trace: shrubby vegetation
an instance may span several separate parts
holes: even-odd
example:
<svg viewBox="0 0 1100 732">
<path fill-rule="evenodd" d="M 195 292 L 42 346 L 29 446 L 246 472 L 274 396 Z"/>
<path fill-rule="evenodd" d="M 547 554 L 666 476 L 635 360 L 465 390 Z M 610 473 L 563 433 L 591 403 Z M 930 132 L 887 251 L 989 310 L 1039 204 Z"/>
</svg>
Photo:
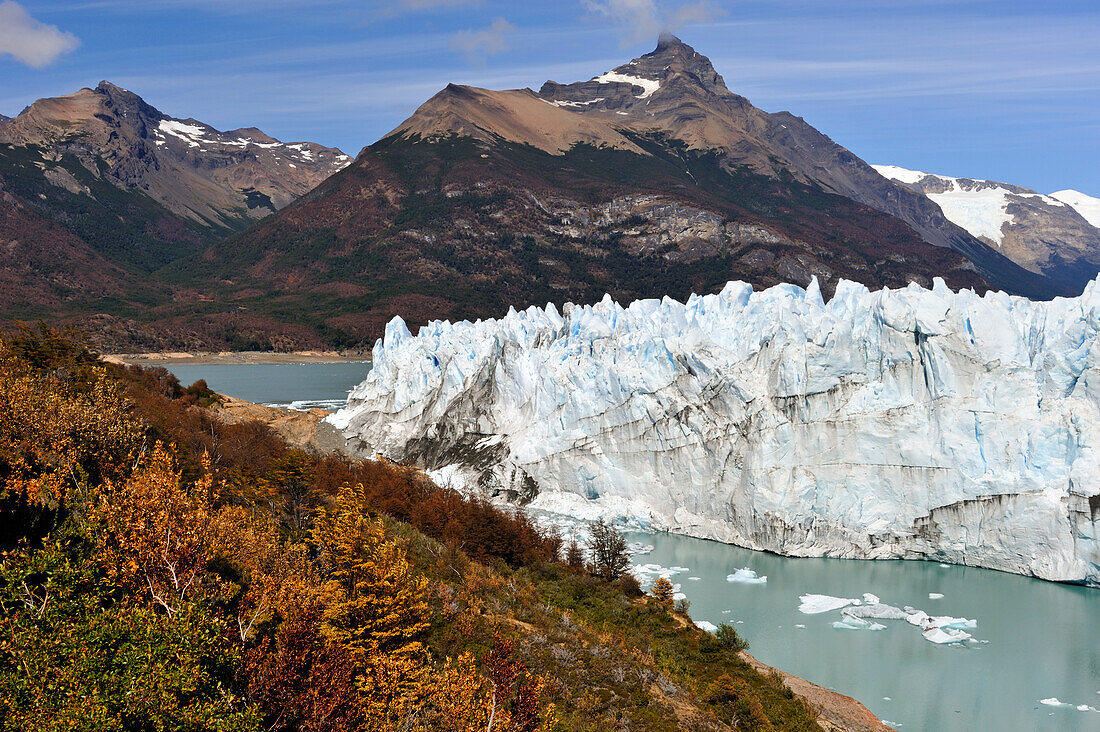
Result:
<svg viewBox="0 0 1100 732">
<path fill-rule="evenodd" d="M 167 371 L 103 365 L 86 348 L 45 328 L 0 340 L 0 730 L 477 730 L 513 732 L 541 729 L 817 729 L 812 713 L 777 679 L 762 676 L 737 657 L 740 640 L 732 630 L 713 636 L 697 631 L 686 617 L 609 580 L 622 573 L 619 559 L 584 568 L 583 550 L 540 531 L 524 517 L 434 486 L 419 470 L 383 461 L 354 461 L 296 451 L 259 423 L 227 424 L 212 409 L 218 398 L 201 383 L 184 389 Z M 616 532 L 597 528 L 616 551 Z"/>
</svg>

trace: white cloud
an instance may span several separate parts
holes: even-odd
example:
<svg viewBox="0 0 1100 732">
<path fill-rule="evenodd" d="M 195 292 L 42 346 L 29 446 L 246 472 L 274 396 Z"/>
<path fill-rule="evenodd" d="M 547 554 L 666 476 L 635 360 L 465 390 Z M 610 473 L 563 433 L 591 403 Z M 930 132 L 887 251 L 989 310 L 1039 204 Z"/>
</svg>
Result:
<svg viewBox="0 0 1100 732">
<path fill-rule="evenodd" d="M 467 30 L 456 33 L 452 38 L 452 47 L 468 55 L 473 59 L 482 59 L 487 56 L 495 55 L 508 49 L 509 37 L 515 30 L 514 26 L 502 18 L 497 18 L 489 27 L 475 31 Z"/>
<path fill-rule="evenodd" d="M 624 44 L 632 44 L 655 38 L 662 31 L 675 31 L 687 24 L 708 22 L 722 15 L 723 11 L 707 0 L 673 5 L 659 4 L 654 0 L 582 0 L 583 5 L 593 18 L 610 22 L 621 30 Z"/>
<path fill-rule="evenodd" d="M 47 66 L 60 56 L 73 50 L 80 45 L 79 39 L 73 34 L 35 20 L 23 7 L 13 0 L 4 0 L 0 5 L 0 54 L 8 55 L 25 64 L 37 68 Z"/>
</svg>

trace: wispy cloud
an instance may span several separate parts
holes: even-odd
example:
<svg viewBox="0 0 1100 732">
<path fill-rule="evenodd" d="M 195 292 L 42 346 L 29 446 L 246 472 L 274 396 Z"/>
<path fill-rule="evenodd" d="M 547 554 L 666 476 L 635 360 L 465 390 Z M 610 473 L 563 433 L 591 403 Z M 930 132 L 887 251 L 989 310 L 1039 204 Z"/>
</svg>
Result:
<svg viewBox="0 0 1100 732">
<path fill-rule="evenodd" d="M 62 31 L 58 27 L 42 23 L 33 18 L 22 6 L 12 0 L 4 0 L 0 5 L 0 54 L 7 55 L 26 65 L 36 68 L 47 66 L 63 54 L 70 52 L 80 45 L 79 39 L 71 33 Z"/>
<path fill-rule="evenodd" d="M 609 22 L 619 28 L 624 44 L 631 44 L 654 38 L 662 31 L 676 31 L 688 24 L 709 22 L 724 14 L 723 10 L 707 0 L 679 4 L 659 3 L 655 0 L 581 0 L 591 18 L 601 22 Z"/>
<path fill-rule="evenodd" d="M 515 27 L 503 18 L 497 18 L 490 26 L 477 31 L 469 30 L 461 31 L 455 34 L 452 39 L 452 47 L 464 53 L 473 60 L 482 60 L 486 57 L 498 54 L 508 49 L 510 36 L 515 31 Z"/>
</svg>

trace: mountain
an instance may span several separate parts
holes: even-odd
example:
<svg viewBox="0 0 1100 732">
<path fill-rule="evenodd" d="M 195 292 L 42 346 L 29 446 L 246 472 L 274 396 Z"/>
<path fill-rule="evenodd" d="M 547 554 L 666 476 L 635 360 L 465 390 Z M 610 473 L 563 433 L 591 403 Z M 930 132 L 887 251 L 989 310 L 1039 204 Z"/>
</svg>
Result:
<svg viewBox="0 0 1100 732">
<path fill-rule="evenodd" d="M 5 168 L 20 165 L 25 175 L 31 165 L 47 183 L 71 194 L 99 200 L 88 178 L 146 197 L 195 228 L 221 234 L 242 229 L 256 219 L 282 208 L 352 160 L 342 152 L 313 143 L 282 143 L 253 127 L 221 132 L 197 120 L 172 118 L 144 102 L 138 95 L 105 81 L 93 89 L 86 88 L 68 96 L 38 100 L 12 120 L 0 124 L 0 146 L 4 147 Z M 110 208 L 110 201 L 99 201 Z"/>
<path fill-rule="evenodd" d="M 606 292 L 621 301 L 716 291 L 733 279 L 768 287 L 785 281 L 805 285 L 816 275 L 827 297 L 841 278 L 876 287 L 900 287 L 942 276 L 951 287 L 994 288 L 1039 299 L 1079 292 L 1092 260 L 1052 249 L 1039 267 L 957 225 L 924 192 L 891 180 L 790 112 L 766 113 L 731 91 L 708 59 L 673 36 L 663 34 L 653 52 L 583 82 L 501 91 L 449 84 L 388 135 L 362 150 L 353 163 L 340 152 L 307 143 L 283 144 L 251 128 L 222 133 L 198 121 L 168 117 L 111 83 L 35 104 L 12 121 L 0 123 L 0 186 L 30 214 L 72 233 L 111 265 L 137 277 L 141 296 L 98 302 L 58 292 L 73 317 L 106 314 L 94 327 L 120 348 L 140 330 L 142 347 L 195 348 L 201 343 L 234 348 L 344 346 L 373 341 L 395 313 L 413 322 L 486 317 L 534 304 L 598 301 Z M 24 291 L 53 286 L 23 270 Z M 18 228 L 0 234 L 18 241 Z M 91 297 L 90 283 L 77 290 Z"/>
<path fill-rule="evenodd" d="M 304 321 L 357 340 L 375 339 L 395 312 L 419 324 L 435 318 L 478 318 L 533 304 L 597 301 L 606 292 L 622 300 L 715 291 L 734 278 L 765 286 L 785 282 L 807 283 L 816 275 L 828 295 L 841 277 L 873 286 L 900 287 L 942 276 L 954 287 L 1000 288 L 1041 298 L 1068 292 L 1067 288 L 1023 268 L 953 223 L 927 197 L 887 178 L 792 114 L 767 114 L 729 90 L 710 62 L 678 39 L 664 35 L 653 52 L 585 82 L 503 92 L 449 84 L 388 135 L 362 151 L 354 163 L 293 204 L 220 247 L 210 247 L 178 266 L 227 285 L 228 298 L 255 311 L 304 313 Z"/>
<path fill-rule="evenodd" d="M 73 316 L 88 326 L 91 316 L 116 315 L 148 320 L 152 306 L 204 297 L 187 283 L 159 281 L 153 274 L 164 265 L 216 243 L 290 203 L 352 160 L 340 151 L 313 143 L 282 143 L 253 127 L 221 132 L 197 120 L 172 118 L 144 102 L 138 95 L 105 81 L 93 89 L 84 89 L 67 96 L 37 100 L 15 118 L 0 119 L 0 239 L 13 254 L 0 263 L 0 277 L 8 286 L 4 301 L 3 320 Z"/>
<path fill-rule="evenodd" d="M 781 285 L 760 291 L 740 282 L 684 303 L 653 299 L 621 306 L 607 298 L 591 306 L 535 307 L 487 321 L 429 324 L 415 336 L 395 317 L 373 350 L 373 368 L 332 421 L 360 454 L 383 456 L 429 469 L 462 489 L 568 515 L 598 515 L 787 555 L 921 559 L 986 567 L 1054 580 L 1100 585 L 1100 454 L 1095 449 L 1100 433 L 1100 278 L 1087 286 L 1080 297 L 1041 302 L 996 293 L 952 292 L 937 278 L 932 289 L 873 290 L 842 280 L 827 305 L 818 286 Z"/>
<path fill-rule="evenodd" d="M 1070 190 L 1044 195 L 1020 186 L 979 179 L 957 178 L 911 170 L 889 165 L 875 165 L 879 173 L 924 195 L 938 205 L 948 219 L 997 249 L 1014 262 L 1031 271 L 1079 290 L 1100 271 L 1100 200 Z"/>
</svg>

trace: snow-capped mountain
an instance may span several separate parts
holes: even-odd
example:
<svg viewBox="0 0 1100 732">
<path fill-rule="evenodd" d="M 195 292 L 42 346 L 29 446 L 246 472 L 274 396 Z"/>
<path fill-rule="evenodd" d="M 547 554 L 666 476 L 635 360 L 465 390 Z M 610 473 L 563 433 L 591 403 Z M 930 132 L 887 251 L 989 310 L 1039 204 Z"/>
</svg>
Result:
<svg viewBox="0 0 1100 732">
<path fill-rule="evenodd" d="M 694 296 L 684 304 L 669 299 L 636 301 L 625 309 L 608 298 L 593 306 L 530 308 L 493 321 L 429 323 L 414 337 L 396 317 L 374 349 L 372 371 L 333 420 L 362 452 L 414 462 L 472 490 L 570 512 L 585 504 L 676 531 L 791 555 L 861 558 L 923 558 L 995 568 L 1055 580 L 1100 584 L 1100 282 L 1089 283 L 1081 297 L 1040 303 L 1000 293 L 953 292 L 938 279 L 932 289 L 873 290 L 842 280 L 826 305 L 815 280 L 807 289 L 787 284 L 756 292 L 746 283 L 729 283 L 718 295 Z"/>
<path fill-rule="evenodd" d="M 903 287 L 912 280 L 927 286 L 939 275 L 952 287 L 997 288 L 1038 298 L 1080 293 L 1023 268 L 950 221 L 928 197 L 880 175 L 865 162 L 792 113 L 766 113 L 729 89 L 708 58 L 673 36 L 663 35 L 652 52 L 574 83 L 546 82 L 540 89 L 494 90 L 449 84 L 382 139 L 362 150 L 353 164 L 302 199 L 236 237 L 233 247 L 195 254 L 191 271 L 236 272 L 234 306 L 255 293 L 277 291 L 281 298 L 302 298 L 294 307 L 313 312 L 315 291 L 326 297 L 325 320 L 368 342 L 378 338 L 394 313 L 417 325 L 436 319 L 474 319 L 546 302 L 595 302 L 606 292 L 623 301 L 717 291 L 732 278 L 762 287 L 790 281 L 806 286 L 815 275 L 827 297 L 842 278 L 874 287 Z"/>
<path fill-rule="evenodd" d="M 283 143 L 252 127 L 222 132 L 194 119 L 176 119 L 159 111 L 132 92 L 105 81 L 93 89 L 86 88 L 67 96 L 38 100 L 13 119 L 0 123 L 0 146 L 8 148 L 0 158 L 0 173 L 17 180 L 37 171 L 51 186 L 110 205 L 86 178 L 106 182 L 123 191 L 140 191 L 173 213 L 201 227 L 235 230 L 288 204 L 352 161 L 339 150 L 312 143 Z M 29 197 L 33 203 L 49 210 L 51 197 L 47 192 L 44 203 L 36 194 Z"/>
<path fill-rule="evenodd" d="M 880 174 L 923 194 L 938 205 L 948 219 L 999 250 L 1015 262 L 1030 271 L 1057 279 L 1068 278 L 1078 287 L 1090 280 L 1100 271 L 1100 200 L 1070 190 L 1044 195 L 1023 187 L 986 180 L 952 177 L 911 170 L 890 165 L 874 165 Z"/>
</svg>

